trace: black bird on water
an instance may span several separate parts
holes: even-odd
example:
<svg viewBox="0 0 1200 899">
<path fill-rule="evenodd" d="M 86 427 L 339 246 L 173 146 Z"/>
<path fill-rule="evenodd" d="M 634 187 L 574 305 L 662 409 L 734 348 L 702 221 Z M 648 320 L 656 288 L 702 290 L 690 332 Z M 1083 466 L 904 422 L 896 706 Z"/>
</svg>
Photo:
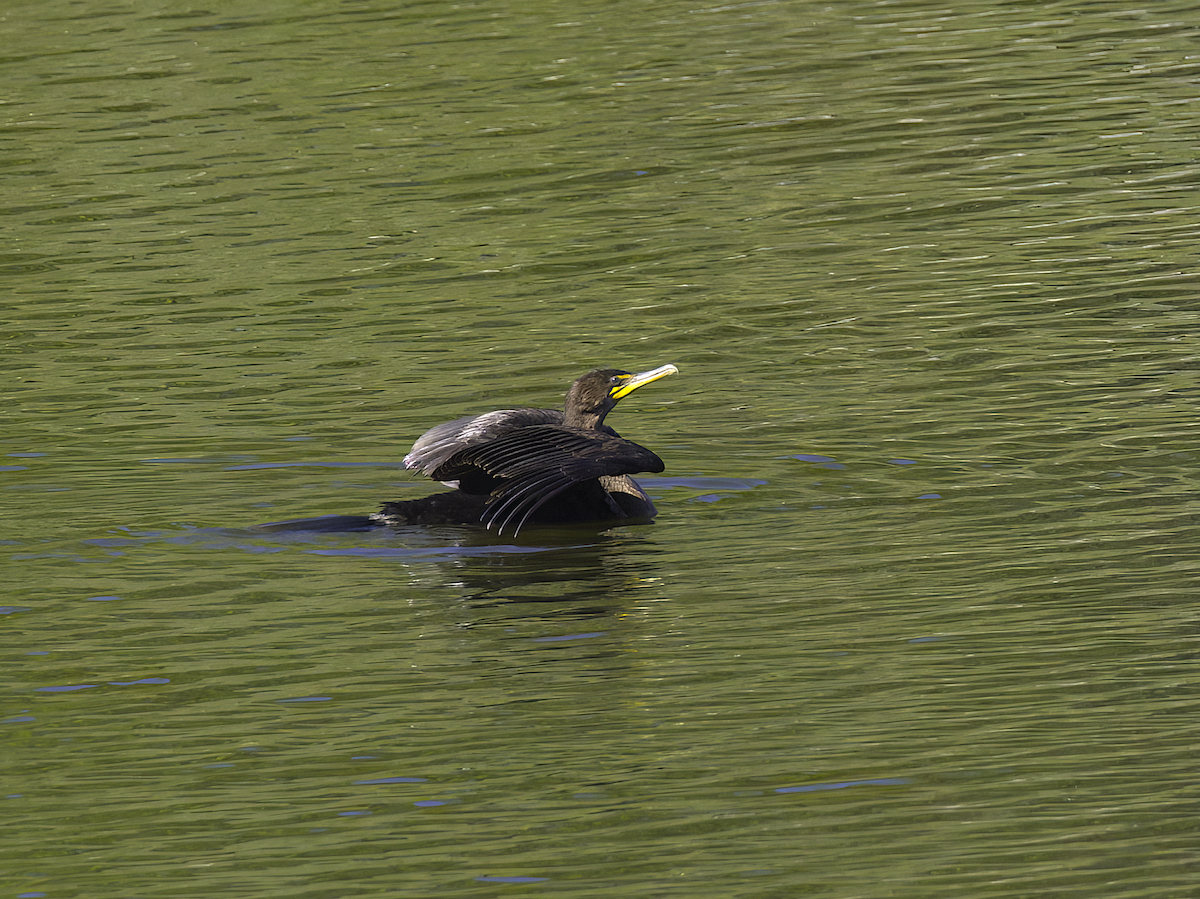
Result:
<svg viewBox="0 0 1200 899">
<path fill-rule="evenodd" d="M 386 503 L 370 520 L 385 525 L 447 525 L 480 524 L 501 534 L 510 529 L 515 534 L 528 523 L 569 523 L 652 518 L 656 511 L 651 499 L 629 475 L 639 472 L 661 472 L 665 465 L 655 453 L 620 436 L 603 421 L 618 401 L 640 387 L 678 371 L 670 364 L 637 375 L 614 369 L 597 369 L 578 378 L 567 393 L 563 411 L 536 408 L 506 409 L 461 418 L 432 428 L 418 439 L 404 460 L 407 468 L 420 471 L 456 489 L 418 499 Z"/>
</svg>

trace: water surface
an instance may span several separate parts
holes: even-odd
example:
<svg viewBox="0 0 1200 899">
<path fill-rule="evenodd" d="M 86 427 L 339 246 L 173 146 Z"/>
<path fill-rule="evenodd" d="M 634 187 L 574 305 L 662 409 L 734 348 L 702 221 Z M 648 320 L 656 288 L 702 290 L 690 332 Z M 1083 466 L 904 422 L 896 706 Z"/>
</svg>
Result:
<svg viewBox="0 0 1200 899">
<path fill-rule="evenodd" d="M 0 210 L 4 213 L 3 559 L 4 884 L 12 896 L 460 896 L 1179 897 L 1195 889 L 1197 306 L 1196 25 L 1184 5 L 764 2 L 703 7 L 674 3 L 143 6 L 50 2 L 6 14 Z M 682 372 L 625 400 L 610 423 L 664 457 L 668 471 L 644 482 L 661 509 L 653 526 L 535 532 L 508 541 L 461 530 L 268 535 L 256 522 L 370 510 L 433 489 L 399 466 L 413 438 L 444 419 L 513 404 L 556 405 L 573 377 L 599 364 L 643 370 L 670 361 Z"/>
</svg>

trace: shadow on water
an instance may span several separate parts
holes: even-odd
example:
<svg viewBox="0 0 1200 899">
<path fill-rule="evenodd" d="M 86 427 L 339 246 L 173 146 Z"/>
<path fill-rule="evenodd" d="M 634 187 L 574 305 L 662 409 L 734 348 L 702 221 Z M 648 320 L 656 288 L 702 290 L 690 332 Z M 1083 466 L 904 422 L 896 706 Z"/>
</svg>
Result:
<svg viewBox="0 0 1200 899">
<path fill-rule="evenodd" d="M 502 537 L 481 528 L 461 527 L 379 526 L 362 516 L 325 516 L 284 521 L 247 528 L 211 528 L 133 533 L 85 540 L 86 544 L 124 555 L 138 548 L 164 544 L 204 550 L 261 554 L 300 553 L 304 555 L 397 564 L 397 573 L 404 572 L 403 588 L 408 599 L 415 590 L 428 597 L 443 596 L 475 606 L 533 602 L 558 602 L 573 605 L 576 615 L 610 611 L 607 598 L 626 595 L 632 586 L 642 586 L 646 579 L 642 567 L 629 556 L 640 556 L 639 548 L 656 545 L 648 536 L 652 523 L 621 527 L 581 525 L 525 528 L 518 537 Z M 580 609 L 580 602 L 604 608 Z"/>
<path fill-rule="evenodd" d="M 658 546 L 643 526 L 634 529 L 592 536 L 591 541 L 556 545 L 545 539 L 535 546 L 503 547 L 504 552 L 469 554 L 435 560 L 441 590 L 453 590 L 459 599 L 477 608 L 513 604 L 540 604 L 539 614 L 544 614 L 546 604 L 555 604 L 557 611 L 575 617 L 589 617 L 612 613 L 614 604 L 623 603 L 630 593 L 647 584 L 644 554 Z M 572 535 L 558 534 L 565 539 Z"/>
<path fill-rule="evenodd" d="M 133 532 L 84 540 L 87 545 L 121 555 L 136 547 L 166 544 L 204 550 L 265 554 L 298 553 L 310 556 L 397 563 L 407 574 L 406 591 L 414 588 L 429 596 L 445 592 L 472 605 L 558 602 L 583 615 L 610 612 L 613 600 L 657 582 L 645 556 L 661 545 L 654 538 L 654 523 L 625 524 L 603 523 L 526 527 L 517 536 L 501 535 L 480 527 L 387 526 L 364 515 L 326 515 L 264 523 L 242 528 L 225 527 Z M 657 494 L 668 490 L 690 494 L 689 500 L 710 503 L 734 492 L 750 490 L 764 483 L 758 480 L 725 478 L 658 478 L 646 486 Z"/>
<path fill-rule="evenodd" d="M 438 573 L 435 577 L 417 577 L 417 583 L 435 591 L 448 591 L 473 605 L 558 602 L 573 605 L 576 614 L 607 613 L 608 607 L 588 610 L 577 607 L 578 602 L 593 604 L 605 597 L 622 596 L 645 581 L 643 568 L 630 557 L 641 555 L 640 549 L 655 545 L 651 537 L 653 524 L 614 527 L 610 524 L 528 527 L 515 537 L 502 537 L 477 527 L 427 527 L 373 528 L 370 543 L 314 548 L 305 551 L 312 555 L 398 561 L 412 572 L 415 565 Z M 285 539 L 330 533 L 326 531 L 302 531 L 301 520 L 283 523 L 288 529 L 268 531 Z M 316 519 L 318 529 L 336 523 Z"/>
<path fill-rule="evenodd" d="M 406 563 L 433 562 L 441 576 L 441 587 L 451 589 L 473 605 L 521 602 L 595 603 L 603 598 L 622 597 L 656 580 L 647 573 L 644 551 L 658 545 L 653 538 L 654 523 L 625 524 L 603 523 L 526 527 L 515 538 L 474 527 L 381 526 L 366 516 L 333 515 L 268 523 L 254 527 L 253 533 L 270 535 L 271 540 L 304 541 L 337 533 L 370 535 L 367 542 L 307 550 L 315 555 L 391 559 Z M 713 502 L 732 493 L 751 490 L 766 483 L 756 479 L 685 477 L 638 479 L 655 498 L 667 490 L 689 494 L 691 501 Z M 574 608 L 575 613 L 588 614 L 584 608 Z"/>
</svg>

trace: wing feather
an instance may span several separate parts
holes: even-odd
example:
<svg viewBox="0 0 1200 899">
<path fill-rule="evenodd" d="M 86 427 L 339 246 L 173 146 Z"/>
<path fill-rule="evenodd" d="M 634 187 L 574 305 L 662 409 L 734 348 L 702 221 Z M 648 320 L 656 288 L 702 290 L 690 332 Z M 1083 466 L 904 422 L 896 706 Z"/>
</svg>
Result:
<svg viewBox="0 0 1200 899">
<path fill-rule="evenodd" d="M 612 432 L 568 427 L 554 424 L 538 424 L 510 431 L 487 442 L 461 449 L 431 471 L 431 476 L 439 480 L 458 479 L 462 490 L 468 484 L 488 486 L 494 500 L 483 515 L 484 524 L 502 531 L 514 524 L 517 532 L 543 504 L 574 485 L 602 477 L 663 470 L 664 464 L 653 452 Z"/>
<path fill-rule="evenodd" d="M 512 431 L 533 425 L 558 424 L 564 420 L 564 413 L 557 410 L 525 408 L 501 410 L 460 418 L 434 427 L 420 436 L 404 459 L 405 468 L 419 470 L 428 476 L 462 450 L 485 443 Z"/>
</svg>

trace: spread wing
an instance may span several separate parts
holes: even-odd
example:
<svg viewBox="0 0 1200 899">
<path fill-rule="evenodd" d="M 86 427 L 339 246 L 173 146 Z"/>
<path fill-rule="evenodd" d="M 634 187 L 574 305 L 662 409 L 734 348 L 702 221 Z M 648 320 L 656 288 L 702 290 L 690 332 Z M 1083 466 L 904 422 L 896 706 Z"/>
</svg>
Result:
<svg viewBox="0 0 1200 899">
<path fill-rule="evenodd" d="M 485 443 L 513 430 L 533 425 L 550 424 L 562 424 L 564 413 L 557 410 L 525 408 L 493 411 L 479 415 L 463 417 L 437 426 L 424 433 L 415 443 L 404 459 L 405 468 L 419 470 L 430 476 L 460 451 Z"/>
<path fill-rule="evenodd" d="M 662 460 L 650 450 L 610 432 L 548 424 L 541 424 L 518 429 L 454 454 L 430 474 L 437 480 L 458 480 L 461 490 L 468 492 L 491 492 L 494 498 L 482 515 L 482 522 L 501 531 L 512 525 L 518 531 L 539 507 L 573 485 L 602 477 L 645 472 L 660 472 L 665 468 Z"/>
</svg>

